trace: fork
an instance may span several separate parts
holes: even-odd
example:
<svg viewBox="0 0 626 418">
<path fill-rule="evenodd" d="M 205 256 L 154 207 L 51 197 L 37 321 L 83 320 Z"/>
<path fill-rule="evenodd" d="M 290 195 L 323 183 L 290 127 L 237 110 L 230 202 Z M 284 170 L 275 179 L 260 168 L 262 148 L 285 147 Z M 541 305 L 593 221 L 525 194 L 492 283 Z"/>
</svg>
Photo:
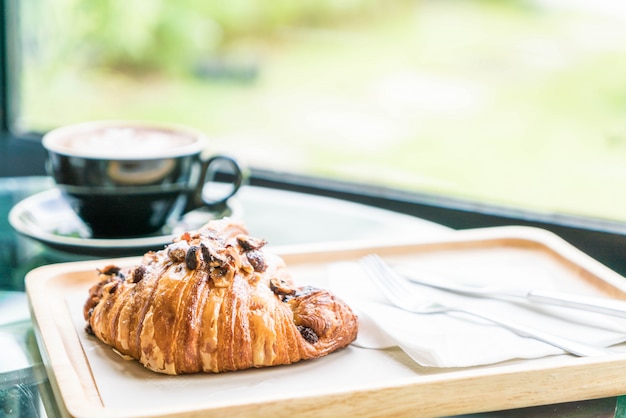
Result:
<svg viewBox="0 0 626 418">
<path fill-rule="evenodd" d="M 595 297 L 569 293 L 557 290 L 529 289 L 522 287 L 512 287 L 500 288 L 496 286 L 477 286 L 440 280 L 435 281 L 422 275 L 411 274 L 410 276 L 404 276 L 408 281 L 422 285 L 452 292 L 474 296 L 510 301 L 512 299 L 523 299 L 537 303 L 564 307 L 626 318 L 626 301 L 604 297 Z"/>
<path fill-rule="evenodd" d="M 468 309 L 442 305 L 436 302 L 429 302 L 425 303 L 413 297 L 415 294 L 411 284 L 402 276 L 397 273 L 378 255 L 373 254 L 361 258 L 360 263 L 385 296 L 393 305 L 406 311 L 417 314 L 426 314 L 449 313 L 454 312 L 467 314 L 498 325 L 522 337 L 533 338 L 561 349 L 576 356 L 585 357 L 605 355 L 612 353 L 610 350 L 591 346 L 548 333 L 525 325 L 498 318 L 491 317 Z"/>
</svg>

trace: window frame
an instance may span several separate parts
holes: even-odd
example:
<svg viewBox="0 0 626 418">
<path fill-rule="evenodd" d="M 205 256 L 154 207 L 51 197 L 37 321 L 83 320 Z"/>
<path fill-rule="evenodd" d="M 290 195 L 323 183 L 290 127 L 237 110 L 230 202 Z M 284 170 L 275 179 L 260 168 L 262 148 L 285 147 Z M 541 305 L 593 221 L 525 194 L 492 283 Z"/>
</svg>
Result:
<svg viewBox="0 0 626 418">
<path fill-rule="evenodd" d="M 415 216 L 456 229 L 464 229 L 513 225 L 518 225 L 542 228 L 551 231 L 620 274 L 626 275 L 626 223 L 601 220 L 582 216 L 547 214 L 515 208 L 503 207 L 470 200 L 457 199 L 442 195 L 406 192 L 399 190 L 313 177 L 290 173 L 280 173 L 260 168 L 250 167 L 249 185 L 300 192 L 346 200 Z M 10 33 L 17 21 L 14 8 L 16 0 L 0 0 L 0 177 L 44 176 L 46 153 L 41 143 L 41 134 L 22 134 L 16 129 L 14 116 L 16 111 L 13 107 L 20 95 L 10 87 L 17 85 L 13 81 L 19 74 L 19 64 Z"/>
<path fill-rule="evenodd" d="M 45 175 L 45 160 L 46 154 L 41 144 L 41 135 L 19 135 L 14 128 L 14 110 L 12 106 L 15 102 L 18 92 L 12 90 L 11 86 L 15 85 L 14 79 L 18 74 L 19 63 L 15 61 L 16 55 L 14 49 L 15 42 L 11 42 L 11 35 L 10 31 L 16 27 L 17 21 L 14 8 L 15 2 L 11 0 L 0 0 L 0 177 L 39 175 Z"/>
</svg>

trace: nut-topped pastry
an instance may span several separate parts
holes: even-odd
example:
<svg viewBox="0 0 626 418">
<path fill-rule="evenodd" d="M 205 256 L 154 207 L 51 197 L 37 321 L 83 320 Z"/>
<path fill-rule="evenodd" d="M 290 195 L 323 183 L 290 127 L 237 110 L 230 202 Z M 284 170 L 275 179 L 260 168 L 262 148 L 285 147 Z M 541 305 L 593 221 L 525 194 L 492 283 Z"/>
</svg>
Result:
<svg viewBox="0 0 626 418">
<path fill-rule="evenodd" d="M 161 251 L 146 253 L 139 265 L 123 268 L 111 265 L 100 270 L 98 283 L 91 288 L 84 309 L 87 331 L 122 354 L 134 358 L 153 371 L 169 374 L 205 372 L 220 372 L 286 364 L 323 356 L 348 345 L 357 337 L 358 318 L 345 303 L 326 290 L 295 286 L 282 259 L 264 250 L 265 240 L 250 237 L 242 224 L 225 219 L 210 222 L 196 231 L 183 233 Z"/>
</svg>

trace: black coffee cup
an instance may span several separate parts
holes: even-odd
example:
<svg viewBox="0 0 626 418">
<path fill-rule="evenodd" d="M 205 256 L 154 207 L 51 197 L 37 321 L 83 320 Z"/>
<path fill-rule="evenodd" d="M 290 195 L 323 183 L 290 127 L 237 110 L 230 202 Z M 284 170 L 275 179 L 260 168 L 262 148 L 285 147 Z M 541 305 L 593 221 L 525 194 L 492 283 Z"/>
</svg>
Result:
<svg viewBox="0 0 626 418">
<path fill-rule="evenodd" d="M 205 207 L 217 211 L 224 211 L 227 200 L 235 194 L 244 181 L 244 172 L 236 160 L 224 155 L 205 156 L 208 139 L 203 133 L 188 127 L 129 121 L 97 121 L 62 127 L 51 131 L 44 136 L 43 144 L 48 153 L 47 170 L 72 208 L 90 229 L 94 238 L 115 238 L 144 236 L 156 233 L 170 220 L 194 209 Z M 212 175 L 219 171 L 224 179 L 217 188 Z M 210 201 L 203 192 L 214 196 L 213 187 L 222 194 Z"/>
</svg>

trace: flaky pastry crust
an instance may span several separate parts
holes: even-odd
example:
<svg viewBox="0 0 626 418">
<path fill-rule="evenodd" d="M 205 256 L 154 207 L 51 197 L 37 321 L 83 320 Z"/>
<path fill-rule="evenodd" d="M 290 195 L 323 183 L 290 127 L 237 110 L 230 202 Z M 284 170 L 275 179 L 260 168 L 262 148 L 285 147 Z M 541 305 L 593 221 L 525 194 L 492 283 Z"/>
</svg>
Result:
<svg viewBox="0 0 626 418">
<path fill-rule="evenodd" d="M 132 357 L 151 370 L 172 375 L 201 372 L 221 372 L 294 363 L 301 360 L 318 358 L 348 345 L 357 337 L 358 318 L 345 303 L 327 291 L 310 287 L 296 287 L 282 259 L 264 250 L 265 241 L 250 237 L 242 224 L 225 219 L 210 222 L 199 230 L 182 234 L 162 250 L 145 254 L 140 264 L 126 269 L 111 265 L 100 270 L 98 283 L 91 288 L 84 309 L 87 331 L 122 354 Z"/>
</svg>

